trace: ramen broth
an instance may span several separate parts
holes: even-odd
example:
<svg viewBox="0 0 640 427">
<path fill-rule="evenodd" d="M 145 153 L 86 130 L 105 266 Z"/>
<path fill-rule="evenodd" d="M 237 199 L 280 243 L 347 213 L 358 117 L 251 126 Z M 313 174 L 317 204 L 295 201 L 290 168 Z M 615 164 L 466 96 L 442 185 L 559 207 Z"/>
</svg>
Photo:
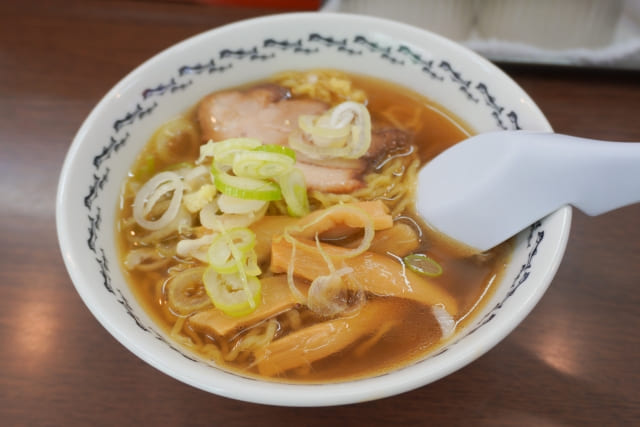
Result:
<svg viewBox="0 0 640 427">
<path fill-rule="evenodd" d="M 188 315 L 178 314 L 167 305 L 167 284 L 170 273 L 205 264 L 197 259 L 177 256 L 175 252 L 176 235 L 165 236 L 155 242 L 139 241 L 145 232 L 132 224 L 132 205 L 136 190 L 155 172 L 174 168 L 182 162 L 195 162 L 198 157 L 202 131 L 198 120 L 196 106 L 178 119 L 188 123 L 187 131 L 178 136 L 174 156 L 159 156 L 151 142 L 147 144 L 137 159 L 123 188 L 117 219 L 118 240 L 123 269 L 138 300 L 157 323 L 181 345 L 224 368 L 244 375 L 289 382 L 333 382 L 376 375 L 409 364 L 441 345 L 442 330 L 430 307 L 411 299 L 367 294 L 362 305 L 375 304 L 384 316 L 376 316 L 376 324 L 366 327 L 363 335 L 335 353 L 282 372 L 261 370 L 255 360 L 260 352 L 238 350 L 240 341 L 249 336 L 261 336 L 270 332 L 274 342 L 294 332 L 341 316 L 322 316 L 299 304 L 260 323 L 222 336 L 192 327 Z M 397 150 L 375 160 L 378 164 L 414 151 L 422 164 L 451 145 L 469 136 L 471 132 L 463 122 L 440 106 L 410 90 L 388 82 L 355 74 L 340 74 L 348 77 L 354 87 L 364 92 L 372 123 L 400 129 L 408 134 L 411 149 Z M 399 213 L 394 214 L 394 222 L 407 224 L 420 235 L 419 247 L 412 252 L 428 254 L 442 267 L 442 275 L 427 280 L 454 298 L 458 307 L 454 318 L 458 328 L 464 325 L 492 291 L 491 286 L 502 273 L 510 252 L 509 243 L 477 256 L 463 256 L 460 249 L 440 238 L 417 218 L 410 203 Z M 127 266 L 127 253 L 138 248 L 150 248 L 160 255 L 161 262 L 134 269 Z M 268 262 L 261 262 L 261 278 L 273 275 Z M 183 237 L 199 237 L 198 232 L 182 230 Z M 347 319 L 360 316 L 356 310 L 343 315 Z M 369 165 L 366 173 L 377 173 L 376 165 Z M 391 259 L 401 264 L 403 257 L 390 254 Z M 312 209 L 318 207 L 317 199 L 310 197 Z M 203 295 L 205 290 L 195 288 L 192 293 Z M 257 85 L 253 83 L 238 89 L 242 90 Z M 267 215 L 275 213 L 269 208 Z"/>
</svg>

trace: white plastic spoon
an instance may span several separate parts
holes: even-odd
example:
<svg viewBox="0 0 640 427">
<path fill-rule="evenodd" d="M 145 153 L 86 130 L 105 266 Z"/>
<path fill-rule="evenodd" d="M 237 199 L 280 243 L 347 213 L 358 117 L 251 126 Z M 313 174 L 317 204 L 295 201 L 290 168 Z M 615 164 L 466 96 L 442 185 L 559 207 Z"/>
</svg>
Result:
<svg viewBox="0 0 640 427">
<path fill-rule="evenodd" d="M 417 211 L 430 226 L 442 233 L 479 251 L 490 249 L 562 206 L 569 204 L 592 216 L 640 201 L 640 143 L 605 142 L 557 134 L 521 131 L 505 131 L 479 134 L 449 148 L 424 166 L 418 176 Z"/>
</svg>

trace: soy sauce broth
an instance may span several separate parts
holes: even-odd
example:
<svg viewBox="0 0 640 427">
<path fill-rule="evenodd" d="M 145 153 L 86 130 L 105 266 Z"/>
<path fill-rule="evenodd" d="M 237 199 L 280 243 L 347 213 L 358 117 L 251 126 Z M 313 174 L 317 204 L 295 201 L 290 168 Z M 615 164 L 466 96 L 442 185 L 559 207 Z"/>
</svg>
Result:
<svg viewBox="0 0 640 427">
<path fill-rule="evenodd" d="M 375 297 L 371 299 L 383 300 L 392 316 L 390 325 L 383 325 L 344 350 L 301 369 L 294 369 L 267 379 L 273 381 L 312 383 L 333 382 L 376 375 L 413 362 L 442 344 L 440 329 L 429 307 L 404 299 Z M 474 133 L 459 118 L 426 98 L 400 86 L 374 78 L 353 74 L 347 74 L 355 86 L 367 93 L 367 106 L 374 122 L 386 124 L 411 133 L 413 142 L 422 162 L 427 161 L 445 149 Z M 468 322 L 492 292 L 492 284 L 498 282 L 510 255 L 511 247 L 509 242 L 481 256 L 464 256 L 463 251 L 424 225 L 412 210 L 407 210 L 396 220 L 417 225 L 423 236 L 419 252 L 426 252 L 441 265 L 444 272 L 441 276 L 431 279 L 454 296 L 459 305 L 458 328 Z M 183 265 L 184 261 L 174 257 L 159 269 L 150 271 L 128 271 L 123 267 L 126 277 L 138 300 L 162 329 L 169 333 L 180 319 L 167 308 L 164 286 L 169 271 Z M 122 226 L 131 216 L 132 192 L 123 191 L 117 217 L 117 240 L 123 266 L 127 252 L 136 246 Z M 229 349 L 245 331 L 230 337 L 216 337 L 194 331 L 186 325 L 183 334 L 199 345 L 188 348 L 207 359 L 208 355 L 197 349 L 209 343 Z M 157 171 L 165 168 L 173 162 L 159 159 L 151 144 L 147 144 L 132 167 L 127 186 L 136 180 L 151 158 Z M 255 369 L 251 356 L 245 356 L 223 363 L 221 367 L 247 376 L 263 378 Z M 183 115 L 197 133 L 199 129 L 194 107 Z M 303 327 L 323 320 L 301 309 Z M 186 150 L 177 161 L 195 161 L 198 152 Z M 281 334 L 286 334 L 291 328 L 280 315 Z M 375 340 L 376 333 L 385 328 L 389 329 Z M 168 246 L 176 243 L 169 238 L 164 244 Z M 254 82 L 243 87 L 249 87 L 261 82 Z"/>
</svg>

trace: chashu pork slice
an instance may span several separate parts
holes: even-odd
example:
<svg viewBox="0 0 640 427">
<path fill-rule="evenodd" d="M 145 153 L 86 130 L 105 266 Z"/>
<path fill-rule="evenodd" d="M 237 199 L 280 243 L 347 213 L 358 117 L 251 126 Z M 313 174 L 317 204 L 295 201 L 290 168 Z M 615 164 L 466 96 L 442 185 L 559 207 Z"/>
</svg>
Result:
<svg viewBox="0 0 640 427">
<path fill-rule="evenodd" d="M 304 114 L 321 114 L 329 108 L 324 102 L 306 99 L 291 99 L 287 89 L 273 84 L 262 84 L 243 90 L 235 90 L 216 92 L 205 97 L 200 103 L 198 109 L 198 118 L 204 140 L 220 141 L 225 139 L 237 137 L 250 137 L 259 139 L 266 144 L 275 144 L 286 145 L 289 133 L 297 127 L 298 117 Z"/>
<path fill-rule="evenodd" d="M 205 97 L 199 104 L 197 113 L 200 126 L 204 140 L 220 141 L 225 139 L 239 137 L 250 137 L 259 139 L 266 144 L 288 145 L 289 134 L 297 127 L 299 115 L 320 115 L 330 107 L 323 102 L 309 99 L 291 99 L 288 89 L 274 84 L 261 84 L 244 90 L 232 90 L 213 93 Z M 308 189 L 334 193 L 349 193 L 363 186 L 362 176 L 369 162 L 377 159 L 387 148 L 395 148 L 408 142 L 408 134 L 397 129 L 379 128 L 373 127 L 371 149 L 360 159 L 313 159 L 297 152 L 297 165 L 304 173 Z"/>
</svg>

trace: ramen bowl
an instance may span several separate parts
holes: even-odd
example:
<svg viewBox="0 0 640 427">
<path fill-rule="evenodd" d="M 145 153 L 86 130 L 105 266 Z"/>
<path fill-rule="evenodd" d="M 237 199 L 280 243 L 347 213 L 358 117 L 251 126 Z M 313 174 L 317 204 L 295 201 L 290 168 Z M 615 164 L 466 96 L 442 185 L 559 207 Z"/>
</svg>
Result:
<svg viewBox="0 0 640 427">
<path fill-rule="evenodd" d="M 193 105 L 205 94 L 265 78 L 284 70 L 330 68 L 381 78 L 424 95 L 455 114 L 476 132 L 519 129 L 551 131 L 548 121 L 525 92 L 497 67 L 470 51 L 442 37 L 411 26 L 382 19 L 352 15 L 308 13 L 271 16 L 234 23 L 190 38 L 156 55 L 129 74 L 110 90 L 91 112 L 76 135 L 65 160 L 58 188 L 56 214 L 59 242 L 66 267 L 81 298 L 99 322 L 129 350 L 160 371 L 194 387 L 229 398 L 282 406 L 320 406 L 344 404 L 383 398 L 424 386 L 465 366 L 495 346 L 522 321 L 546 291 L 564 254 L 572 214 L 568 207 L 560 209 L 518 234 L 507 269 L 482 309 L 443 346 L 406 366 L 367 378 L 323 384 L 282 383 L 263 380 L 224 370 L 181 347 L 152 319 L 135 298 L 121 269 L 116 245 L 115 219 L 122 184 L 133 161 L 156 128 Z"/>
</svg>

